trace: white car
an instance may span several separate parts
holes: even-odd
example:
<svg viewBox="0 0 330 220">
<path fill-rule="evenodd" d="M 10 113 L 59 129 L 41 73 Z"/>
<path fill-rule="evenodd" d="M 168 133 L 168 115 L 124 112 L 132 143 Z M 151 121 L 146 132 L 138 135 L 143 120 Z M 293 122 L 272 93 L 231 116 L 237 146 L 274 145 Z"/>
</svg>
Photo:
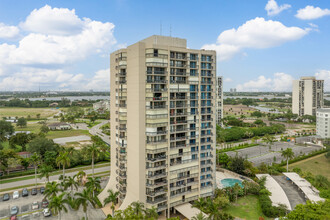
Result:
<svg viewBox="0 0 330 220">
<path fill-rule="evenodd" d="M 43 215 L 46 217 L 51 216 L 51 212 L 49 208 L 45 208 L 43 211 Z"/>
<path fill-rule="evenodd" d="M 32 203 L 32 210 L 35 210 L 39 208 L 39 206 L 38 201 L 37 203 L 36 201 Z"/>
<path fill-rule="evenodd" d="M 18 199 L 19 197 L 19 192 L 18 191 L 14 191 L 13 195 L 13 199 Z"/>
</svg>

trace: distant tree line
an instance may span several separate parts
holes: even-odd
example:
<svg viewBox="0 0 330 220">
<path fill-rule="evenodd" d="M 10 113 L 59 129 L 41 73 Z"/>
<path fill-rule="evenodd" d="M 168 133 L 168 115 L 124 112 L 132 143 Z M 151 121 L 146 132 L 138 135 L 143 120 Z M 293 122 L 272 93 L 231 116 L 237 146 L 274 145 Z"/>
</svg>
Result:
<svg viewBox="0 0 330 220">
<path fill-rule="evenodd" d="M 72 102 L 68 99 L 63 99 L 59 101 L 49 100 L 38 100 L 32 101 L 28 99 L 24 99 L 24 100 L 16 98 L 15 99 L 9 100 L 8 101 L 4 100 L 0 100 L 0 107 L 14 107 L 33 108 L 42 108 L 49 107 L 50 104 L 55 102 L 59 104 L 55 107 L 63 107 L 78 106 L 82 106 L 91 107 L 93 103 L 100 101 L 98 100 L 90 100 L 72 101 Z"/>
</svg>

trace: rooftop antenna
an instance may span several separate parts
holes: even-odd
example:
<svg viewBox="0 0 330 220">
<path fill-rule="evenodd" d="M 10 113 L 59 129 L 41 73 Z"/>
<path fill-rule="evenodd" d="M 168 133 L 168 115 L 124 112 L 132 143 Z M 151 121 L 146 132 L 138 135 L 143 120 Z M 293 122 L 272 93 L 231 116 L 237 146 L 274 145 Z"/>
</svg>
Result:
<svg viewBox="0 0 330 220">
<path fill-rule="evenodd" d="M 170 38 L 172 35 L 172 27 L 170 23 Z"/>
</svg>

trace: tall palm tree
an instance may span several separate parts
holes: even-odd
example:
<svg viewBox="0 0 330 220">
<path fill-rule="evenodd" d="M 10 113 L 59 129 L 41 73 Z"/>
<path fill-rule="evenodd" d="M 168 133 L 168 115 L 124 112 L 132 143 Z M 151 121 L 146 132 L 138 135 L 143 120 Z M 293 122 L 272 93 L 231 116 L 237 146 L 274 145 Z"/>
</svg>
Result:
<svg viewBox="0 0 330 220">
<path fill-rule="evenodd" d="M 35 187 L 37 187 L 37 170 L 39 163 L 40 165 L 41 159 L 41 158 L 39 154 L 35 153 L 29 158 L 29 162 L 32 164 L 33 164 L 35 171 Z"/>
<path fill-rule="evenodd" d="M 75 175 L 74 177 L 68 176 L 67 176 L 64 181 L 64 188 L 65 190 L 69 188 L 70 186 L 70 194 L 72 195 L 74 187 L 77 191 L 78 189 L 78 183 L 75 179 Z"/>
<path fill-rule="evenodd" d="M 93 200 L 90 196 L 89 190 L 85 189 L 81 192 L 79 192 L 75 193 L 76 198 L 76 202 L 77 208 L 78 210 L 81 205 L 83 208 L 83 210 L 85 214 L 85 220 L 89 219 L 88 218 L 87 215 L 88 205 L 90 202 L 93 206 L 95 205 Z"/>
<path fill-rule="evenodd" d="M 132 202 L 131 205 L 133 209 L 133 212 L 136 214 L 134 215 L 140 216 L 142 214 L 144 207 L 144 203 L 137 201 L 136 202 Z"/>
<path fill-rule="evenodd" d="M 85 152 L 87 153 L 88 157 L 91 157 L 92 161 L 91 166 L 92 164 L 92 177 L 94 177 L 94 164 L 95 160 L 98 156 L 100 152 L 100 150 L 98 146 L 94 144 L 90 145 L 89 144 L 86 148 L 85 146 Z"/>
<path fill-rule="evenodd" d="M 207 220 L 208 218 L 201 212 L 199 213 L 195 216 L 192 217 L 192 220 Z"/>
<path fill-rule="evenodd" d="M 198 200 L 194 201 L 193 205 L 192 206 L 199 209 L 203 211 L 206 206 L 207 202 L 206 201 L 203 197 L 200 197 Z"/>
<path fill-rule="evenodd" d="M 58 166 L 62 165 L 63 169 L 63 179 L 65 176 L 65 168 L 66 166 L 70 166 L 70 158 L 68 154 L 68 152 L 61 152 L 57 158 L 56 159 L 56 163 Z"/>
<path fill-rule="evenodd" d="M 82 181 L 83 177 L 87 176 L 86 175 L 86 173 L 82 170 L 81 170 L 75 175 L 77 178 L 77 182 L 80 184 L 82 184 Z"/>
<path fill-rule="evenodd" d="M 111 203 L 112 215 L 112 217 L 114 217 L 115 207 L 117 205 L 118 201 L 117 199 L 119 195 L 119 191 L 113 192 L 113 190 L 109 189 L 108 191 L 109 195 L 104 200 L 104 206 L 109 203 Z"/>
<path fill-rule="evenodd" d="M 287 148 L 287 149 L 282 151 L 281 153 L 281 157 L 282 155 L 285 159 L 286 157 L 287 163 L 287 173 L 288 171 L 288 164 L 289 160 L 293 158 L 294 157 L 294 153 L 291 148 Z"/>
<path fill-rule="evenodd" d="M 54 195 L 56 196 L 51 197 L 51 199 L 49 203 L 49 207 L 52 211 L 54 213 L 57 215 L 58 215 L 58 219 L 61 220 L 61 214 L 62 210 L 66 212 L 67 212 L 67 209 L 65 204 L 68 204 L 68 202 L 66 198 L 65 197 L 66 193 L 64 192 L 58 196 Z"/>
<path fill-rule="evenodd" d="M 53 181 L 54 182 L 49 182 L 46 184 L 45 191 L 44 193 L 45 197 L 49 198 L 58 195 L 56 194 L 60 191 L 59 184 L 57 182 Z"/>
<path fill-rule="evenodd" d="M 158 219 L 158 217 L 157 208 L 154 206 L 151 207 L 153 208 L 148 208 L 144 210 L 145 214 L 145 219 Z"/>
<path fill-rule="evenodd" d="M 44 165 L 40 167 L 39 172 L 39 179 L 41 179 L 45 177 L 47 180 L 47 182 L 49 182 L 49 178 L 52 171 L 53 171 L 53 167 L 48 165 Z"/>
<path fill-rule="evenodd" d="M 90 177 L 89 178 L 88 176 L 87 181 L 85 185 L 87 189 L 91 192 L 92 192 L 93 199 L 95 196 L 95 192 L 99 192 L 99 191 L 101 188 L 100 182 L 101 183 L 100 177 L 94 177 L 96 178 Z"/>
</svg>

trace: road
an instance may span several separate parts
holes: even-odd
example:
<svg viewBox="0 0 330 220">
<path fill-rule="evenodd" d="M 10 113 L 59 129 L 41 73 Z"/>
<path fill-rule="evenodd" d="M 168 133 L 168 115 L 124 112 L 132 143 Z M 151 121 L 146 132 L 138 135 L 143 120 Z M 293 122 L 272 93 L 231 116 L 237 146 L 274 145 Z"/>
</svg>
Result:
<svg viewBox="0 0 330 220">
<path fill-rule="evenodd" d="M 0 185 L 0 188 L 3 189 L 9 188 L 22 186 L 31 184 L 35 184 L 35 178 L 31 179 L 19 181 L 9 183 L 5 183 Z M 110 172 L 110 166 L 106 166 L 106 167 L 95 168 L 94 171 L 94 173 L 96 173 L 108 171 Z M 50 181 L 58 180 L 61 174 L 58 175 L 50 176 Z M 41 179 L 37 178 L 37 183 L 45 183 L 47 180 L 45 178 Z M 78 171 L 74 172 L 64 174 L 67 176 L 71 176 L 75 175 Z M 85 170 L 83 171 L 87 174 L 91 174 L 92 173 L 92 169 L 87 169 L 89 170 Z"/>
<path fill-rule="evenodd" d="M 108 121 L 110 120 L 105 120 L 103 121 L 99 124 L 93 127 L 89 130 L 89 133 L 92 135 L 96 135 L 98 136 L 105 142 L 109 145 L 110 145 L 110 136 L 103 134 L 101 129 L 100 128 L 104 125 L 110 122 Z"/>
</svg>

